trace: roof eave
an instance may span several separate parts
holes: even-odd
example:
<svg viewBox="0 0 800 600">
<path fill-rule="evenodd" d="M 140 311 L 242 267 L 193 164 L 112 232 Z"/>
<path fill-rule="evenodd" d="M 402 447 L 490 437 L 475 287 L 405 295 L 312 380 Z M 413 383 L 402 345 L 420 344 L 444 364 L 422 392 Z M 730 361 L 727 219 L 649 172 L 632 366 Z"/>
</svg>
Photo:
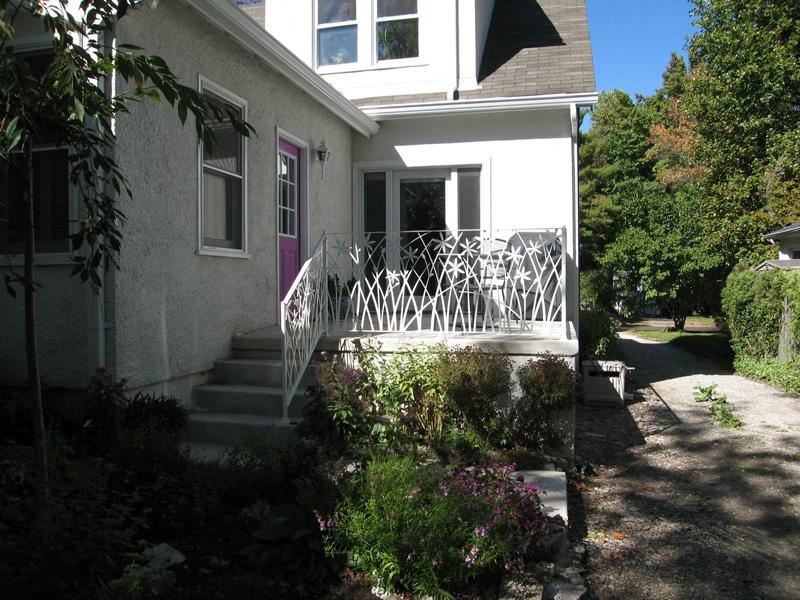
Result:
<svg viewBox="0 0 800 600">
<path fill-rule="evenodd" d="M 567 108 L 573 105 L 582 106 L 589 106 L 598 103 L 598 93 L 593 91 L 588 93 L 558 94 L 520 97 L 488 98 L 407 104 L 396 104 L 362 107 L 362 111 L 367 115 L 378 121 L 384 121 L 398 119 L 476 114 L 495 112 L 527 111 L 532 110 L 558 108 Z"/>
<path fill-rule="evenodd" d="M 356 131 L 367 137 L 378 134 L 380 126 L 310 68 L 245 13 L 228 1 L 210 0 L 180 0 L 185 4 L 199 14 L 243 48 L 257 57 L 274 70 L 283 76 L 298 88 L 306 93 Z"/>
</svg>

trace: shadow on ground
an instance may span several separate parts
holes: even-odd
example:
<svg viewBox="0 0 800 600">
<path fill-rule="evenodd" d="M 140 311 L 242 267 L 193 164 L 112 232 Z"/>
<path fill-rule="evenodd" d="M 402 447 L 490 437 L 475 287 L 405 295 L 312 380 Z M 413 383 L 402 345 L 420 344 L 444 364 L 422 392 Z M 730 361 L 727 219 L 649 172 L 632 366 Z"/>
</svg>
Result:
<svg viewBox="0 0 800 600">
<path fill-rule="evenodd" d="M 638 393 L 622 407 L 578 406 L 576 430 L 576 461 L 593 473 L 585 479 L 585 487 L 570 487 L 570 525 L 574 539 L 583 538 L 587 547 L 586 574 L 593 598 L 614 599 L 652 598 L 667 599 L 700 598 L 800 598 L 800 531 L 798 462 L 788 453 L 718 426 L 709 418 L 681 418 L 648 385 L 665 378 L 713 373 L 714 366 L 686 355 L 676 362 L 636 372 Z M 660 345 L 626 341 L 629 358 L 659 352 Z"/>
</svg>

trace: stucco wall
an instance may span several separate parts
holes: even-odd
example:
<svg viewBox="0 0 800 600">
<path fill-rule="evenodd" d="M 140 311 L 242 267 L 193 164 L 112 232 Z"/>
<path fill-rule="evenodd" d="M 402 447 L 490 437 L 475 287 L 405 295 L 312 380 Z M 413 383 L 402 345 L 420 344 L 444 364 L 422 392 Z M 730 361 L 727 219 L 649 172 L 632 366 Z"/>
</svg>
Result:
<svg viewBox="0 0 800 600">
<path fill-rule="evenodd" d="M 247 221 L 249 259 L 198 255 L 198 163 L 196 134 L 190 118 L 182 129 L 174 111 L 165 103 L 140 103 L 118 121 L 119 161 L 130 179 L 134 200 L 123 199 L 120 206 L 127 217 L 119 271 L 114 278 L 114 327 L 110 350 L 112 368 L 134 388 L 211 369 L 215 360 L 229 355 L 231 336 L 277 323 L 276 148 L 278 127 L 314 147 L 324 138 L 334 152 L 323 181 L 319 163 L 309 163 L 309 233 L 304 245 L 313 244 L 323 229 L 350 229 L 351 169 L 351 131 L 341 121 L 217 31 L 181 3 L 162 0 L 156 10 L 141 10 L 122 20 L 118 27 L 118 40 L 143 46 L 147 52 L 160 55 L 188 86 L 197 87 L 199 74 L 248 101 L 248 119 L 258 133 L 248 141 Z"/>
<path fill-rule="evenodd" d="M 41 377 L 43 388 L 84 388 L 88 378 L 86 322 L 88 289 L 77 277 L 69 278 L 72 266 L 43 266 L 37 266 L 36 279 L 42 286 L 36 294 L 37 312 L 37 330 Z M 27 379 L 23 291 L 16 285 L 17 293 L 16 299 L 11 298 L 3 288 L 0 292 L 0 386 L 21 386 Z M 8 272 L 8 268 L 0 268 L 0 275 Z"/>
<path fill-rule="evenodd" d="M 577 230 L 573 200 L 572 141 L 569 110 L 565 109 L 511 112 L 501 114 L 409 119 L 381 122 L 381 133 L 373 139 L 355 139 L 353 160 L 358 166 L 377 168 L 387 165 L 393 168 L 417 168 L 455 166 L 481 166 L 482 204 L 487 205 L 489 222 L 483 221 L 483 226 L 499 229 L 549 228 L 566 226 L 568 233 L 568 285 L 577 290 L 577 267 L 574 249 Z M 574 318 L 577 308 L 572 300 L 568 313 L 569 318 Z"/>
</svg>

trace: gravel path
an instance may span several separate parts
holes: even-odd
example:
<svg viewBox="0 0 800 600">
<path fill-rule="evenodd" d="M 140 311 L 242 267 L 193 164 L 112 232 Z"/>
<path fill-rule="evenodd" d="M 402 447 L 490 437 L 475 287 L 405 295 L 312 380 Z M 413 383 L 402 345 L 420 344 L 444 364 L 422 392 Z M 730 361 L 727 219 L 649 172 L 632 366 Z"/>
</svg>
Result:
<svg viewBox="0 0 800 600">
<path fill-rule="evenodd" d="M 767 385 L 742 378 L 669 345 L 622 334 L 628 364 L 636 367 L 629 390 L 636 389 L 635 398 L 623 407 L 578 407 L 575 458 L 595 472 L 570 497 L 570 518 L 574 536 L 586 538 L 586 576 L 593 599 L 657 599 L 661 600 L 734 598 L 751 599 L 800 599 L 800 399 Z M 724 429 L 712 420 L 707 404 L 693 401 L 693 387 L 715 384 L 747 426 L 740 430 Z"/>
</svg>

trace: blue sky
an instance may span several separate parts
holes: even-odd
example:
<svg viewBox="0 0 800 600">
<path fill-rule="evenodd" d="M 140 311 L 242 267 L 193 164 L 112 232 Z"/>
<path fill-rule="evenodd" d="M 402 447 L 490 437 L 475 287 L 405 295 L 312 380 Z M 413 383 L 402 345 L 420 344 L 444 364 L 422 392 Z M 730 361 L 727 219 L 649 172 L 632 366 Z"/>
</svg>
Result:
<svg viewBox="0 0 800 600">
<path fill-rule="evenodd" d="M 621 89 L 632 96 L 636 94 L 651 95 L 661 86 L 663 74 L 672 52 L 684 53 L 685 38 L 693 32 L 689 10 L 694 6 L 689 0 L 587 0 L 588 16 L 598 90 Z"/>
</svg>

